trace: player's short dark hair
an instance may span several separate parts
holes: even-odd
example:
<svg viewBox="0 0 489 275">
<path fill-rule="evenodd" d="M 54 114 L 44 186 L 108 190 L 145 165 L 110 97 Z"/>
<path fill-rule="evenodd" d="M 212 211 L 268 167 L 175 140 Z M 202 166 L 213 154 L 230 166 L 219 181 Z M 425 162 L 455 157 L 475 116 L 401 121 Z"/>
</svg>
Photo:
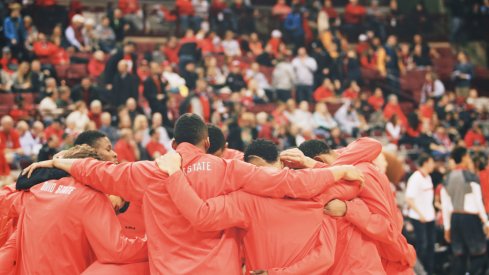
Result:
<svg viewBox="0 0 489 275">
<path fill-rule="evenodd" d="M 329 146 L 324 142 L 320 140 L 309 140 L 304 142 L 297 148 L 304 153 L 304 155 L 310 158 L 314 158 L 315 157 L 322 154 L 326 154 L 330 153 L 331 150 Z"/>
<path fill-rule="evenodd" d="M 81 145 L 85 144 L 92 147 L 95 147 L 97 142 L 102 138 L 108 137 L 105 134 L 99 131 L 92 130 L 88 130 L 83 132 L 78 135 L 74 142 L 74 145 Z"/>
<path fill-rule="evenodd" d="M 186 113 L 181 116 L 176 122 L 174 130 L 174 134 L 175 142 L 178 144 L 185 142 L 196 145 L 208 137 L 208 130 L 207 126 L 204 122 L 198 115 L 190 113 Z"/>
<path fill-rule="evenodd" d="M 417 162 L 418 166 L 421 167 L 427 162 L 431 159 L 433 159 L 433 157 L 427 154 L 424 153 L 422 154 L 418 157 Z"/>
<path fill-rule="evenodd" d="M 268 140 L 261 139 L 257 139 L 248 145 L 244 153 L 244 158 L 245 162 L 249 162 L 252 157 L 255 156 L 259 157 L 263 159 L 269 163 L 273 163 L 277 161 L 279 153 L 277 146 L 272 142 Z"/>
<path fill-rule="evenodd" d="M 153 128 L 151 128 L 149 132 L 149 136 L 153 136 L 156 132 L 157 131 Z"/>
<path fill-rule="evenodd" d="M 207 152 L 207 153 L 212 154 L 216 152 L 221 149 L 224 149 L 226 142 L 226 140 L 222 131 L 219 127 L 216 126 L 211 124 L 207 124 L 208 130 L 208 134 L 210 142 L 210 146 Z"/>
<path fill-rule="evenodd" d="M 451 153 L 451 157 L 455 162 L 456 164 L 460 164 L 462 161 L 465 155 L 467 155 L 468 152 L 466 148 L 461 146 L 453 149 Z"/>
</svg>

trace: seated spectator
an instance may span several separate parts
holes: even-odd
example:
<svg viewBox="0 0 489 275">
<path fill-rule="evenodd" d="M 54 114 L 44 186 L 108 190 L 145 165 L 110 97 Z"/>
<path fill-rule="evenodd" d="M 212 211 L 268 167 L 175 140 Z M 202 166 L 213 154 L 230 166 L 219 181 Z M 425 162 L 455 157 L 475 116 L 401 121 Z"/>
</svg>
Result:
<svg viewBox="0 0 489 275">
<path fill-rule="evenodd" d="M 139 151 L 133 137 L 133 133 L 131 129 L 122 129 L 120 132 L 120 139 L 116 142 L 114 146 L 114 150 L 117 154 L 119 162 L 133 162 L 139 160 Z"/>
<path fill-rule="evenodd" d="M 43 99 L 41 101 L 38 107 L 38 109 L 42 117 L 45 122 L 49 122 L 58 117 L 63 113 L 63 109 L 59 108 L 57 104 L 58 96 L 58 91 L 54 91 L 49 94 Z"/>
<path fill-rule="evenodd" d="M 472 127 L 466 134 L 464 138 L 464 140 L 466 147 L 470 149 L 474 148 L 483 148 L 486 144 L 486 139 L 482 131 L 482 127 L 477 123 L 474 123 Z"/>
<path fill-rule="evenodd" d="M 32 92 L 32 85 L 30 73 L 30 66 L 28 62 L 22 62 L 19 66 L 16 73 L 13 74 L 12 78 L 13 84 L 11 88 L 13 92 L 19 92 L 17 93 L 26 92 Z"/>
<path fill-rule="evenodd" d="M 38 140 L 34 139 L 34 138 L 29 128 L 29 124 L 25 121 L 19 121 L 17 124 L 16 128 L 19 134 L 19 139 L 20 145 L 22 149 L 23 156 L 31 160 L 34 160 L 38 153 L 42 145 Z"/>
<path fill-rule="evenodd" d="M 223 48 L 225 56 L 231 58 L 238 57 L 242 55 L 239 43 L 238 42 L 234 37 L 234 33 L 231 31 L 227 31 L 225 35 L 225 37 L 221 44 Z"/>
<path fill-rule="evenodd" d="M 353 102 L 348 101 L 342 105 L 337 111 L 334 116 L 336 121 L 338 122 L 340 126 L 342 131 L 353 137 L 357 137 L 360 129 L 362 125 L 361 124 L 360 118 L 355 109 Z"/>
<path fill-rule="evenodd" d="M 157 43 L 152 53 L 151 54 L 151 61 L 160 64 L 167 60 L 167 59 L 164 52 L 165 46 L 166 42 L 167 44 L 166 38 L 165 41 L 162 43 Z"/>
<path fill-rule="evenodd" d="M 273 55 L 272 50 L 270 45 L 267 45 L 262 53 L 257 56 L 256 57 L 256 62 L 262 66 L 271 67 L 273 67 L 276 63 L 275 56 Z"/>
<path fill-rule="evenodd" d="M 136 75 L 128 73 L 128 65 L 126 60 L 120 60 L 118 64 L 118 72 L 113 79 L 111 92 L 112 96 L 111 100 L 112 106 L 117 107 L 124 104 L 130 98 L 138 99 L 138 89 L 139 81 Z"/>
<path fill-rule="evenodd" d="M 160 138 L 159 132 L 154 129 L 151 129 L 149 133 L 150 137 L 151 137 L 150 141 L 146 144 L 146 149 L 151 159 L 155 159 L 165 154 L 167 151 L 163 145 L 159 142 Z"/>
<path fill-rule="evenodd" d="M 327 142 L 330 148 L 333 149 L 338 149 L 343 148 L 347 146 L 347 144 L 346 140 L 342 135 L 340 128 L 336 127 L 331 129 L 331 135 L 327 140 Z"/>
<path fill-rule="evenodd" d="M 44 86 L 45 86 L 43 93 L 40 96 L 41 99 L 47 96 L 48 96 L 54 92 L 57 92 L 58 88 L 56 81 L 57 80 L 53 77 L 48 77 L 50 78 L 46 78 L 44 82 L 45 82 Z"/>
<path fill-rule="evenodd" d="M 483 113 L 489 111 L 489 98 L 487 97 L 479 97 L 478 92 L 476 89 L 472 89 L 469 91 L 469 95 L 466 101 L 466 105 L 467 104 L 469 108 L 473 108 L 479 113 Z"/>
<path fill-rule="evenodd" d="M 431 72 L 428 72 L 425 76 L 425 81 L 422 87 L 421 92 L 421 103 L 424 103 L 428 98 L 432 98 L 436 101 L 438 100 L 444 95 L 445 91 L 445 87 L 443 83 L 439 80 L 435 73 Z"/>
<path fill-rule="evenodd" d="M 92 80 L 88 77 L 86 77 L 81 80 L 80 84 L 74 86 L 71 94 L 71 98 L 73 102 L 82 101 L 86 104 L 90 104 L 94 100 L 99 100 L 106 103 L 110 101 L 107 97 L 109 97 L 101 89 L 94 85 Z"/>
<path fill-rule="evenodd" d="M 324 103 L 317 103 L 315 107 L 315 111 L 312 118 L 315 126 L 316 126 L 316 134 L 322 134 L 326 136 L 329 136 L 329 132 L 330 132 L 332 128 L 338 127 L 338 124 L 333 118 L 329 112 L 326 104 Z"/>
<path fill-rule="evenodd" d="M 139 6 L 139 0 L 119 0 L 118 3 L 118 9 L 120 9 L 123 15 L 123 17 L 131 26 L 134 30 L 139 31 L 139 32 L 143 30 L 143 27 L 142 12 Z"/>
<path fill-rule="evenodd" d="M 118 42 L 122 42 L 124 39 L 126 32 L 130 30 L 130 25 L 128 21 L 124 18 L 121 9 L 117 8 L 115 9 L 114 10 L 113 15 L 110 21 L 110 26 L 113 31 L 114 31 L 116 40 Z"/>
<path fill-rule="evenodd" d="M 31 71 L 30 76 L 31 78 L 32 92 L 37 93 L 39 94 L 44 92 L 45 86 L 45 79 L 47 79 L 51 74 L 52 73 L 48 70 L 42 70 L 41 63 L 39 60 L 33 60 L 31 63 Z"/>
<path fill-rule="evenodd" d="M 407 119 L 400 106 L 398 103 L 398 99 L 396 95 L 390 95 L 387 103 L 384 108 L 384 116 L 385 120 L 389 120 L 392 116 L 392 115 L 396 114 L 401 123 L 401 125 L 406 126 L 407 124 Z"/>
<path fill-rule="evenodd" d="M 88 51 L 92 51 L 98 48 L 99 48 L 98 38 L 97 33 L 95 29 L 95 22 L 93 19 L 89 18 L 85 20 L 82 30 L 83 43 Z"/>
<path fill-rule="evenodd" d="M 12 57 L 12 53 L 10 48 L 6 46 L 2 48 L 2 57 L 0 61 L 2 63 L 0 64 L 3 71 L 10 75 L 12 75 L 18 67 L 18 62 L 16 58 Z"/>
<path fill-rule="evenodd" d="M 421 105 L 419 110 L 420 116 L 420 117 L 423 121 L 427 121 L 429 122 L 434 119 L 433 118 L 435 112 L 434 107 L 434 100 L 432 99 L 428 99 L 425 103 Z"/>
<path fill-rule="evenodd" d="M 291 123 L 296 125 L 301 131 L 312 131 L 314 128 L 313 116 L 309 109 L 309 103 L 306 101 L 301 101 L 299 104 L 299 108 L 296 109 L 288 118 Z"/>
<path fill-rule="evenodd" d="M 110 25 L 110 20 L 108 17 L 104 16 L 101 21 L 101 23 L 97 26 L 95 30 L 98 40 L 98 44 L 100 48 L 103 52 L 108 53 L 112 51 L 115 47 L 116 43 L 116 36 L 114 31 Z"/>
<path fill-rule="evenodd" d="M 105 57 L 103 51 L 98 51 L 94 52 L 89 61 L 88 66 L 88 71 L 91 78 L 95 79 L 102 75 L 102 74 L 105 69 Z"/>
<path fill-rule="evenodd" d="M 170 92 L 178 92 L 180 88 L 186 84 L 184 79 L 178 74 L 174 72 L 172 66 L 167 62 L 163 64 L 163 66 L 162 81 L 167 83 Z"/>
<path fill-rule="evenodd" d="M 217 59 L 213 56 L 206 58 L 206 79 L 208 83 L 209 84 L 213 86 L 220 87 L 224 85 L 226 80 L 226 77 L 221 69 L 217 64 Z"/>
<path fill-rule="evenodd" d="M 20 137 L 19 133 L 14 127 L 14 121 L 10 116 L 6 115 L 1 118 L 0 139 L 0 150 L 1 156 L 0 158 L 4 158 L 0 162 L 3 167 L 0 167 L 0 176 L 8 176 L 10 173 L 10 169 L 9 164 L 13 164 L 18 167 L 18 160 L 20 155 L 24 154 L 23 150 L 20 143 Z"/>
<path fill-rule="evenodd" d="M 246 105 L 253 105 L 253 103 L 259 104 L 263 104 L 269 102 L 270 100 L 267 96 L 265 90 L 259 87 L 259 86 L 256 80 L 252 79 L 248 81 L 247 88 L 242 90 L 241 95 L 241 102 Z"/>
<path fill-rule="evenodd" d="M 90 121 L 89 117 L 88 116 L 88 110 L 84 102 L 83 101 L 79 101 L 75 103 L 75 110 L 68 115 L 66 119 L 66 124 L 74 124 L 75 128 L 74 127 L 75 132 L 81 133 L 81 132 L 85 131 Z"/>
<path fill-rule="evenodd" d="M 258 63 L 254 62 L 250 65 L 250 70 L 249 68 L 246 72 L 245 77 L 248 81 L 252 79 L 256 81 L 259 88 L 264 90 L 268 90 L 271 88 L 267 78 L 266 77 L 260 70 L 260 67 Z"/>
<path fill-rule="evenodd" d="M 384 104 L 384 99 L 382 90 L 380 88 L 376 88 L 373 95 L 372 95 L 368 98 L 368 102 L 371 107 L 376 111 L 380 111 L 382 108 Z"/>
<path fill-rule="evenodd" d="M 257 33 L 255 32 L 254 32 L 250 34 L 249 47 L 252 55 L 254 56 L 258 56 L 262 54 L 263 52 L 263 48 L 262 43 L 259 38 Z"/>
<path fill-rule="evenodd" d="M 449 136 L 447 133 L 447 130 L 442 126 L 437 126 L 434 134 L 433 135 L 434 139 L 438 142 L 437 143 L 443 146 L 449 151 L 450 151 L 453 149 L 454 145 Z"/>
<path fill-rule="evenodd" d="M 65 34 L 66 38 L 70 44 L 71 46 L 75 47 L 78 51 L 82 51 L 82 52 L 90 50 L 90 49 L 87 44 L 86 46 L 84 43 L 83 35 L 82 31 L 84 22 L 85 22 L 85 18 L 78 14 L 71 19 L 71 23 L 69 27 L 65 30 Z"/>
<path fill-rule="evenodd" d="M 37 159 L 37 161 L 42 161 L 49 160 L 53 159 L 54 155 L 56 155 L 59 151 L 60 144 L 60 140 L 58 136 L 54 135 L 53 135 L 48 138 L 47 142 L 43 145 L 39 152 Z"/>
<path fill-rule="evenodd" d="M 0 91 L 4 92 L 8 92 L 11 91 L 12 81 L 11 76 L 7 73 L 4 70 L 0 69 Z"/>
<path fill-rule="evenodd" d="M 403 144 L 408 144 L 413 145 L 417 144 L 417 140 L 421 133 L 422 124 L 417 113 L 410 113 L 407 119 L 408 123 L 407 122 L 407 127 L 401 124 L 402 126 L 406 128 L 406 131 L 404 135 L 399 141 L 399 146 Z"/>
<path fill-rule="evenodd" d="M 431 59 L 429 56 L 423 55 L 423 53 L 422 46 L 418 45 L 417 44 L 414 48 L 412 56 L 412 60 L 416 67 L 419 68 L 430 67 L 432 64 Z"/>
<path fill-rule="evenodd" d="M 329 78 L 325 78 L 323 81 L 322 85 L 317 88 L 313 93 L 313 97 L 316 102 L 318 102 L 325 103 L 323 102 L 333 103 L 337 102 L 337 101 L 333 84 Z"/>
<path fill-rule="evenodd" d="M 294 69 L 290 61 L 289 61 L 281 56 L 278 59 L 278 63 L 275 67 L 272 73 L 272 86 L 275 90 L 276 95 L 278 100 L 283 102 L 287 102 L 291 97 L 291 92 L 294 87 L 295 83 L 295 76 Z"/>
<path fill-rule="evenodd" d="M 167 150 L 171 150 L 172 148 L 171 143 L 171 139 L 169 134 L 167 128 L 162 125 L 167 124 L 169 123 L 164 121 L 163 122 L 163 118 L 162 114 L 158 113 L 154 113 L 151 120 L 151 129 L 153 129 L 159 133 L 159 143 L 163 144 Z"/>
<path fill-rule="evenodd" d="M 426 124 L 423 124 L 421 133 L 417 139 L 417 143 L 422 150 L 427 153 L 431 155 L 436 159 L 443 159 L 449 155 L 450 153 L 443 145 L 439 144 L 437 140 L 434 137 L 429 124 L 425 123 Z"/>
<path fill-rule="evenodd" d="M 350 83 L 350 85 L 342 94 L 342 98 L 346 100 L 356 100 L 358 97 L 359 99 L 360 88 L 355 80 Z"/>
<path fill-rule="evenodd" d="M 231 70 L 230 72 L 226 78 L 226 85 L 230 88 L 232 92 L 240 92 L 241 90 L 242 89 L 246 87 L 246 84 L 243 77 L 241 73 L 240 62 L 238 61 L 233 61 L 231 65 Z"/>
<path fill-rule="evenodd" d="M 69 87 L 67 86 L 63 86 L 58 89 L 59 93 L 59 96 L 56 102 L 56 105 L 61 109 L 64 111 L 72 110 L 74 108 L 73 101 L 71 98 L 71 91 Z"/>
<path fill-rule="evenodd" d="M 271 53 L 276 57 L 280 56 L 278 55 L 288 54 L 288 51 L 285 44 L 282 40 L 282 33 L 278 30 L 273 30 L 270 38 L 266 45 L 266 48 L 270 46 Z"/>
<path fill-rule="evenodd" d="M 74 51 L 73 47 L 71 47 L 66 50 L 63 48 L 58 46 L 54 52 L 55 53 L 50 56 L 49 62 L 53 65 L 66 65 L 70 64 L 70 57 L 74 52 Z"/>
<path fill-rule="evenodd" d="M 272 11 L 272 15 L 276 17 L 282 22 L 284 21 L 286 17 L 292 10 L 290 6 L 288 6 L 285 0 L 277 0 L 277 3 L 273 6 Z"/>
<path fill-rule="evenodd" d="M 109 139 L 113 145 L 118 141 L 119 136 L 117 128 L 116 128 L 111 125 L 112 119 L 111 114 L 107 112 L 103 112 L 105 113 L 102 113 L 100 118 L 101 124 L 99 131 L 105 134 Z"/>
<path fill-rule="evenodd" d="M 197 30 L 201 28 L 203 22 L 207 22 L 209 18 L 209 2 L 206 0 L 193 0 L 192 3 L 194 11 L 194 18 L 193 16 L 194 22 L 194 28 Z"/>
<path fill-rule="evenodd" d="M 88 116 L 91 122 L 95 123 L 96 129 L 99 129 L 101 126 L 102 105 L 102 104 L 99 100 L 95 100 L 90 103 L 90 109 L 88 113 Z"/>
<path fill-rule="evenodd" d="M 387 123 L 385 128 L 386 132 L 389 142 L 396 145 L 401 137 L 402 132 L 402 128 L 400 123 L 396 114 L 394 114 Z"/>
</svg>

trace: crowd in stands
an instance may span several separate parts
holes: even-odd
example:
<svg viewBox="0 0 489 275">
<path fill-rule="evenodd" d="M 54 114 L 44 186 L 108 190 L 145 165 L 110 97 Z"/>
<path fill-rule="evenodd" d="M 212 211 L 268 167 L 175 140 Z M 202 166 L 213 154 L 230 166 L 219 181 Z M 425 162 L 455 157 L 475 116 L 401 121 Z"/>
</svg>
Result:
<svg viewBox="0 0 489 275">
<path fill-rule="evenodd" d="M 485 153 L 488 134 L 487 116 L 489 99 L 480 96 L 472 84 L 475 68 L 466 53 L 459 51 L 456 56 L 457 62 L 449 79 L 441 80 L 432 64 L 441 54 L 424 39 L 433 24 L 421 3 L 417 5 L 415 13 L 405 15 L 398 10 L 396 0 L 389 1 L 388 8 L 379 7 L 379 1 L 349 0 L 342 14 L 331 0 L 320 2 L 278 0 L 271 10 L 276 29 L 266 34 L 259 31 L 256 21 L 262 16 L 248 0 L 177 0 L 173 9 L 160 5 L 155 6 L 153 16 L 157 22 L 169 22 L 178 27 L 173 36 L 158 37 L 153 49 L 142 51 L 137 43 L 126 38 L 129 33 L 142 30 L 153 20 L 143 21 L 141 7 L 137 0 L 120 0 L 102 16 L 85 16 L 79 1 L 73 1 L 66 19 L 58 22 L 49 29 L 42 23 L 36 24 L 27 12 L 33 10 L 18 3 L 3 4 L 2 50 L 0 64 L 0 94 L 14 96 L 14 101 L 3 109 L 0 134 L 0 174 L 7 182 L 12 169 L 17 170 L 34 161 L 49 159 L 60 150 L 71 147 L 77 134 L 86 130 L 99 130 L 109 137 L 121 162 L 153 159 L 171 150 L 172 127 L 179 114 L 193 112 L 222 129 L 227 139 L 228 147 L 242 150 L 255 138 L 271 139 L 282 149 L 294 147 L 309 139 L 323 139 L 334 149 L 344 147 L 349 140 L 362 136 L 374 136 L 384 141 L 387 149 L 402 155 L 407 175 L 416 170 L 415 161 L 423 151 L 435 160 L 433 182 L 435 188 L 442 183 L 451 151 L 456 146 L 466 146 L 477 159 L 473 172 L 487 173 Z M 423 71 L 424 83 L 418 95 L 403 93 L 400 79 L 405 73 L 414 70 Z M 458 13 L 458 7 L 463 1 L 452 0 L 447 7 L 452 10 L 452 42 L 461 34 L 461 22 L 467 23 L 467 14 Z M 480 15 L 468 22 L 473 25 L 486 23 L 489 13 L 489 1 L 481 1 L 477 10 L 469 10 Z M 32 5 L 47 10 L 56 1 L 38 0 Z M 75 71 L 81 65 L 81 74 Z"/>
</svg>

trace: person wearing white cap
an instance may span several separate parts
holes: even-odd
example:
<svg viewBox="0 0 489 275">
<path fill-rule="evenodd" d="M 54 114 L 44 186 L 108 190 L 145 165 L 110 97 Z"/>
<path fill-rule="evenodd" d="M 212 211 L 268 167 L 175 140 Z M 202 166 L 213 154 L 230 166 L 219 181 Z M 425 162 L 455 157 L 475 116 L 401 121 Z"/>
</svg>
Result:
<svg viewBox="0 0 489 275">
<path fill-rule="evenodd" d="M 71 46 L 74 46 L 77 50 L 82 51 L 86 51 L 86 46 L 85 48 L 83 37 L 82 30 L 85 19 L 82 15 L 78 14 L 74 15 L 71 21 L 71 25 L 65 30 L 65 35 L 67 39 Z"/>
</svg>

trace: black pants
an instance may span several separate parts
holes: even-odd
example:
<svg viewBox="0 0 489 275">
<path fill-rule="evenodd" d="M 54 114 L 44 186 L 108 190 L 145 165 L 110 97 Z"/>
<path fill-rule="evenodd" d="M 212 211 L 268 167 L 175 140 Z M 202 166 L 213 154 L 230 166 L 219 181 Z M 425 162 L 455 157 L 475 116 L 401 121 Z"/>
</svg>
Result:
<svg viewBox="0 0 489 275">
<path fill-rule="evenodd" d="M 433 274 L 434 266 L 434 256 L 435 234 L 435 221 L 423 223 L 419 221 L 411 218 L 411 222 L 414 228 L 415 238 L 415 246 L 416 252 L 424 268 L 428 275 Z"/>
<path fill-rule="evenodd" d="M 289 99 L 291 98 L 291 92 L 290 90 L 276 89 L 276 93 L 277 99 L 283 102 L 285 102 Z"/>
<path fill-rule="evenodd" d="M 471 274 L 482 274 L 485 264 L 487 260 L 485 256 L 486 250 L 486 246 L 485 237 L 481 221 L 478 215 L 453 213 L 451 220 L 451 245 L 452 251 L 455 256 L 453 266 L 453 274 L 458 275 L 464 275 L 467 271 Z"/>
</svg>

